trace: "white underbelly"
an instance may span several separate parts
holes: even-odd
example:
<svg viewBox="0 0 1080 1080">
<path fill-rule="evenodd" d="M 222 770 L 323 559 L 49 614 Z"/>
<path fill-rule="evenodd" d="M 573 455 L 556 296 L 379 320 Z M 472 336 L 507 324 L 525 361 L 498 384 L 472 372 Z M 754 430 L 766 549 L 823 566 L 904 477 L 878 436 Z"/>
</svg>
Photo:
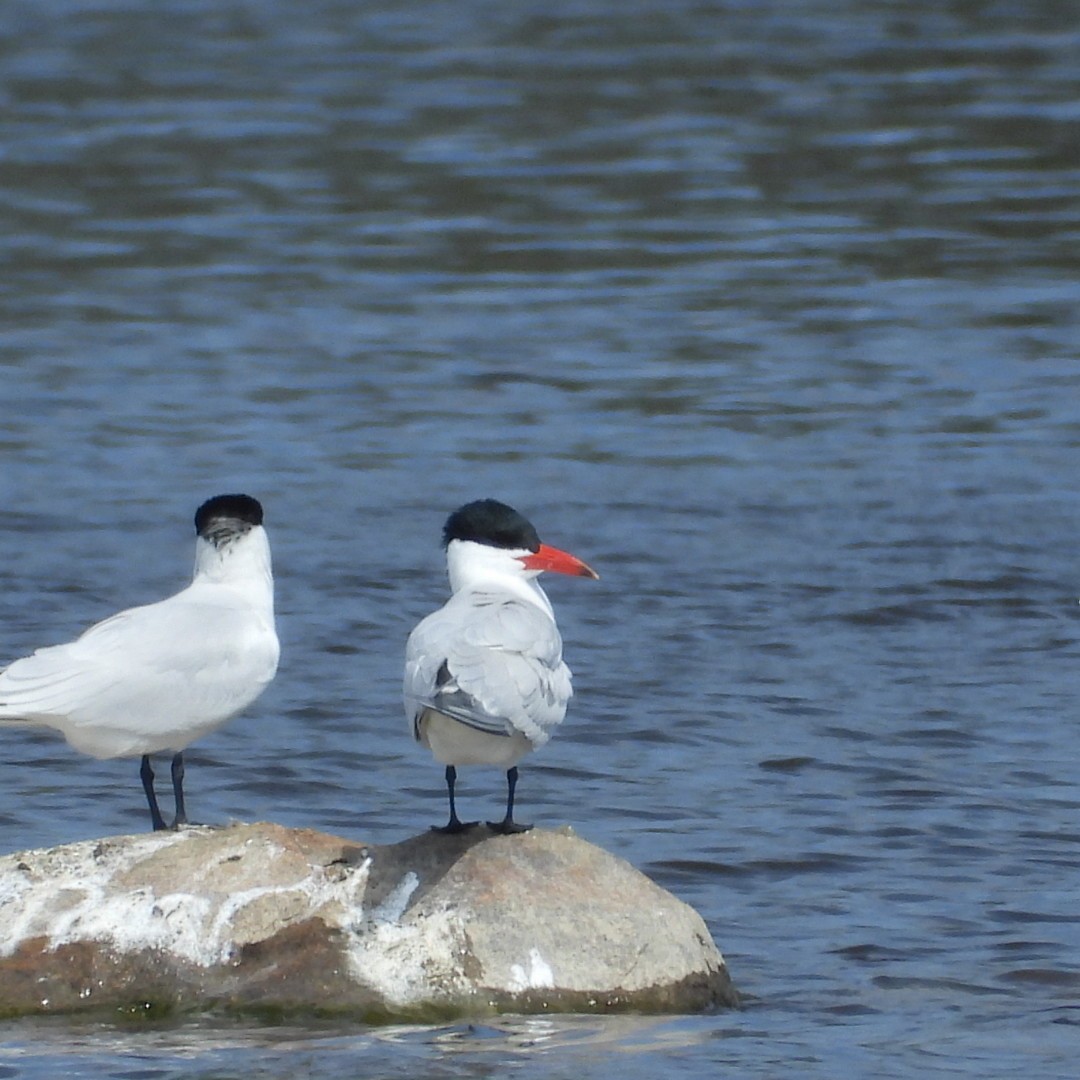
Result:
<svg viewBox="0 0 1080 1080">
<path fill-rule="evenodd" d="M 447 765 L 491 765 L 509 769 L 534 748 L 528 738 L 519 732 L 508 735 L 500 735 L 483 732 L 428 708 L 418 722 L 419 741 L 430 749 L 436 760 Z"/>
</svg>

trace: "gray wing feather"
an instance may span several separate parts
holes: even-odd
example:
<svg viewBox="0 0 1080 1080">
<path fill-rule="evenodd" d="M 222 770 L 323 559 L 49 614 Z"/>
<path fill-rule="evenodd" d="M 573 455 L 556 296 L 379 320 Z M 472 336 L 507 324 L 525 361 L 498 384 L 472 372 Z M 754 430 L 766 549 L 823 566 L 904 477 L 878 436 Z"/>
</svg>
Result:
<svg viewBox="0 0 1080 1080">
<path fill-rule="evenodd" d="M 562 721 L 571 693 L 571 673 L 561 658 L 562 642 L 554 621 L 536 606 L 511 596 L 471 592 L 456 594 L 447 605 L 421 622 L 411 635 L 406 649 L 405 688 L 406 717 L 415 737 L 416 720 L 424 708 L 432 708 L 484 732 L 507 735 L 521 732 L 537 746 L 547 741 L 553 729 Z"/>
</svg>

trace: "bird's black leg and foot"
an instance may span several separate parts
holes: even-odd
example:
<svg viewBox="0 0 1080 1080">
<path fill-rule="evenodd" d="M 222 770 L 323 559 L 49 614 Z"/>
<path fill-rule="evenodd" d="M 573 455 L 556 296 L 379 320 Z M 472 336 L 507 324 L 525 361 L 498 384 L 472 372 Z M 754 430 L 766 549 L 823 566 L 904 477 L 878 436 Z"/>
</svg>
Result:
<svg viewBox="0 0 1080 1080">
<path fill-rule="evenodd" d="M 529 824 L 519 824 L 513 820 L 513 808 L 515 791 L 518 778 L 518 768 L 514 766 L 507 771 L 508 794 L 506 817 L 500 822 L 488 822 L 489 826 L 496 832 L 504 835 L 520 833 L 530 830 L 533 826 Z"/>
<path fill-rule="evenodd" d="M 476 826 L 479 822 L 462 822 L 457 815 L 455 805 L 455 793 L 456 771 L 454 765 L 447 765 L 445 775 L 449 798 L 450 818 L 446 826 L 433 826 L 432 831 L 445 834 L 456 834 Z"/>
<path fill-rule="evenodd" d="M 149 755 L 142 755 L 140 775 L 149 806 L 152 820 L 152 826 L 154 831 L 166 830 L 167 826 L 160 812 L 154 789 L 154 776 Z"/>
<path fill-rule="evenodd" d="M 175 802 L 175 816 L 171 828 L 175 830 L 180 826 L 188 823 L 185 807 L 183 791 L 184 765 L 182 752 L 178 752 L 173 757 L 171 767 L 171 773 Z"/>
</svg>

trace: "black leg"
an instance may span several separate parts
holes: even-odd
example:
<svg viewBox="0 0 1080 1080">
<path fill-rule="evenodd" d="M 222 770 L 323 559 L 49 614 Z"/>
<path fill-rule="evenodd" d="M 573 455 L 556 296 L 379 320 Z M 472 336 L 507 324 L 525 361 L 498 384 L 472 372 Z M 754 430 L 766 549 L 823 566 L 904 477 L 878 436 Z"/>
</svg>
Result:
<svg viewBox="0 0 1080 1080">
<path fill-rule="evenodd" d="M 449 796 L 450 818 L 447 825 L 442 827 L 432 827 L 432 831 L 447 834 L 459 833 L 475 826 L 477 822 L 464 823 L 457 816 L 455 804 L 455 793 L 456 771 L 454 765 L 447 765 L 445 773 L 445 777 Z"/>
<path fill-rule="evenodd" d="M 518 778 L 518 768 L 514 765 L 507 772 L 508 795 L 506 815 L 503 821 L 496 823 L 488 822 L 492 829 L 499 833 L 506 834 L 513 834 L 527 831 L 534 827 L 530 824 L 518 824 L 513 819 L 514 796 Z"/>
<path fill-rule="evenodd" d="M 182 752 L 177 752 L 172 759 L 171 772 L 175 802 L 175 817 L 171 827 L 175 829 L 187 823 L 183 791 L 184 765 Z"/>
<path fill-rule="evenodd" d="M 148 802 L 154 831 L 159 831 L 167 828 L 159 808 L 154 790 L 154 776 L 149 755 L 143 755 L 141 764 L 140 775 Z"/>
</svg>

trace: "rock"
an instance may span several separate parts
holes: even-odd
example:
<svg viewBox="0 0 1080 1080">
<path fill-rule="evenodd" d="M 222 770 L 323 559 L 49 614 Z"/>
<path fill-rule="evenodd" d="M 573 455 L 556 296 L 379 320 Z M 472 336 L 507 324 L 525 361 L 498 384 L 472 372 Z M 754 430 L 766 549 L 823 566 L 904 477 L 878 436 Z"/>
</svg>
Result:
<svg viewBox="0 0 1080 1080">
<path fill-rule="evenodd" d="M 394 845 L 364 846 L 317 832 L 262 823 L 117 837 L 0 857 L 0 1015 L 104 1009 L 159 1013 L 212 1008 L 281 1012 L 344 1013 L 370 1020 L 429 1020 L 502 1011 L 601 1011 L 686 1012 L 738 1003 L 723 961 L 699 915 L 623 861 L 563 830 L 499 836 L 482 827 L 452 837 L 429 832 Z"/>
</svg>

